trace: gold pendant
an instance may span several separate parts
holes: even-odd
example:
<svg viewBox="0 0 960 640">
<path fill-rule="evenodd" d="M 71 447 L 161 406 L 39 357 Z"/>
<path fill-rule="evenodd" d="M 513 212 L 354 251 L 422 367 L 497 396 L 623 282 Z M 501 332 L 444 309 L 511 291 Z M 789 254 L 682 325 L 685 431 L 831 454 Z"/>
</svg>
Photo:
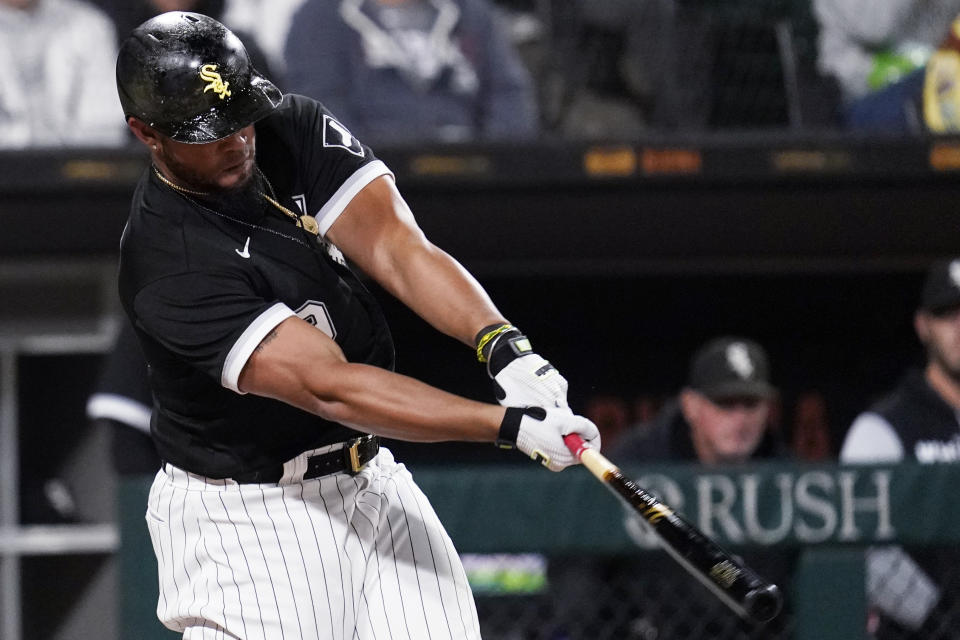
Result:
<svg viewBox="0 0 960 640">
<path fill-rule="evenodd" d="M 298 217 L 303 228 L 312 235 L 319 236 L 319 226 L 315 218 L 311 216 L 305 214 Z"/>
</svg>

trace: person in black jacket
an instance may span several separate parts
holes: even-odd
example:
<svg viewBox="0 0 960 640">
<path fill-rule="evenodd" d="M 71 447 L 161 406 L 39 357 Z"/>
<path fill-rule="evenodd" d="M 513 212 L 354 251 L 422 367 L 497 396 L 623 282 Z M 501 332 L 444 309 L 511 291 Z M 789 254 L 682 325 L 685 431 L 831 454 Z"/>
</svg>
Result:
<svg viewBox="0 0 960 640">
<path fill-rule="evenodd" d="M 770 423 L 772 405 L 777 393 L 770 381 L 769 359 L 764 349 L 754 341 L 741 337 L 725 336 L 711 340 L 697 351 L 691 361 L 688 382 L 675 399 L 669 401 L 649 425 L 635 429 L 623 437 L 611 453 L 612 458 L 625 462 L 630 461 L 668 460 L 698 462 L 709 465 L 739 463 L 754 459 L 782 456 L 785 451 Z"/>
</svg>

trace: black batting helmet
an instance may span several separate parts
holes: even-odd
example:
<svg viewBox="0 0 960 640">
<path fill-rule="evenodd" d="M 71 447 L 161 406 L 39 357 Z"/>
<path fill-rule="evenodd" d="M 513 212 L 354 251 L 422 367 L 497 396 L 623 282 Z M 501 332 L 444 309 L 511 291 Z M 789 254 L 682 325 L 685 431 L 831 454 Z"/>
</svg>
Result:
<svg viewBox="0 0 960 640">
<path fill-rule="evenodd" d="M 221 23 L 203 14 L 175 11 L 158 15 L 138 26 L 121 45 L 116 66 L 117 89 L 125 115 L 135 117 L 172 139 L 186 143 L 208 143 L 224 138 L 267 115 L 280 104 L 283 95 L 277 87 L 253 68 L 245 48 L 239 39 Z"/>
</svg>

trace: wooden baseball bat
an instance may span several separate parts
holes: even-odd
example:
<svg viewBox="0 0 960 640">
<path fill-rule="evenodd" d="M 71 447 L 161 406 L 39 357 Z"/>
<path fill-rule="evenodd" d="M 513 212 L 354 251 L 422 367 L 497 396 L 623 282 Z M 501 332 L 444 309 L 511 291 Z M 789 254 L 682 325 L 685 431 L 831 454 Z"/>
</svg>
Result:
<svg viewBox="0 0 960 640">
<path fill-rule="evenodd" d="M 681 566 L 698 579 L 726 605 L 742 617 L 758 622 L 767 622 L 778 614 L 782 606 L 782 594 L 777 586 L 764 580 L 742 562 L 727 552 L 677 513 L 622 474 L 619 468 L 597 451 L 587 446 L 578 434 L 569 434 L 563 438 L 567 446 L 588 470 L 632 510 L 645 520 L 656 534 L 663 547 Z"/>
</svg>

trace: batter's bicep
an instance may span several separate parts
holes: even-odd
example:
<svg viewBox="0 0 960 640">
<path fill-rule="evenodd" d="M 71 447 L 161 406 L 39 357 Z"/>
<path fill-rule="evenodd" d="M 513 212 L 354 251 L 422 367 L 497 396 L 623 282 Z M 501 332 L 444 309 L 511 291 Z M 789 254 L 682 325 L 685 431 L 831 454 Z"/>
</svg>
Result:
<svg viewBox="0 0 960 640">
<path fill-rule="evenodd" d="M 339 345 L 324 333 L 296 316 L 291 316 L 279 323 L 266 334 L 249 356 L 240 373 L 238 383 L 240 391 L 276 399 L 314 413 L 318 412 L 317 398 L 335 397 L 338 368 L 346 364 L 346 359 Z"/>
</svg>

